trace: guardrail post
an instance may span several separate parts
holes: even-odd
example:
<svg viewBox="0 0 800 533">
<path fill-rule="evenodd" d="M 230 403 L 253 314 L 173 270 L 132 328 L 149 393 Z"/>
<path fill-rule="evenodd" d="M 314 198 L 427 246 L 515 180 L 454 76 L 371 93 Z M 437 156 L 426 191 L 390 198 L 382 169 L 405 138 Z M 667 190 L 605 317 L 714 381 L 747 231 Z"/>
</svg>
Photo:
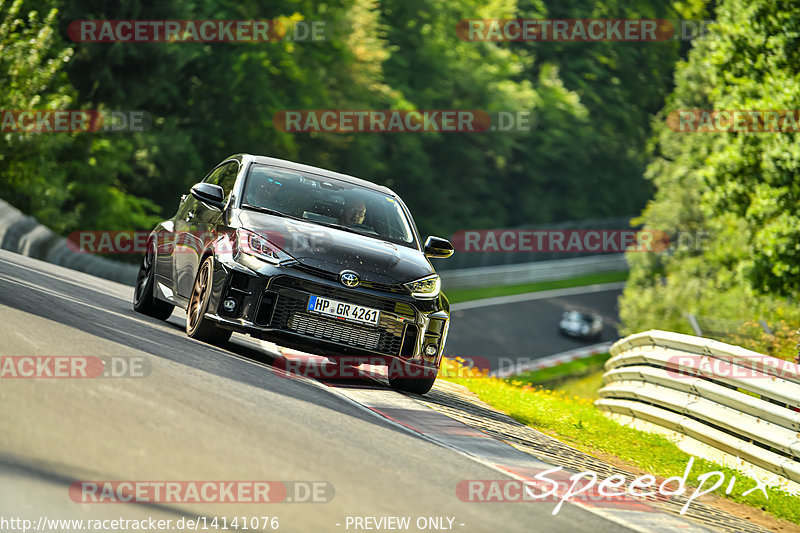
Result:
<svg viewBox="0 0 800 533">
<path fill-rule="evenodd" d="M 687 319 L 694 332 L 696 336 L 701 337 L 703 334 L 698 322 L 694 314 L 683 312 L 683 314 Z"/>
</svg>

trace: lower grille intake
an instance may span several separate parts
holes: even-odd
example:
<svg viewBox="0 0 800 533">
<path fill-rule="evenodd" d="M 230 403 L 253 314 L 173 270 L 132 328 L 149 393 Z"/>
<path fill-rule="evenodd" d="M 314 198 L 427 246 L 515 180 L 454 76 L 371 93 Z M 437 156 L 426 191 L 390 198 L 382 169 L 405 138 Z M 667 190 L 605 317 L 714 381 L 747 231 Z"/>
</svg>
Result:
<svg viewBox="0 0 800 533">
<path fill-rule="evenodd" d="M 295 313 L 290 316 L 288 323 L 288 328 L 299 333 L 342 343 L 370 349 L 377 349 L 380 339 L 380 332 L 342 323 L 338 323 L 301 313 Z"/>
<path fill-rule="evenodd" d="M 309 288 L 304 286 L 307 282 L 283 276 L 278 278 L 270 285 L 270 289 L 276 297 L 272 316 L 269 325 L 275 329 L 289 331 L 315 338 L 357 347 L 389 355 L 399 355 L 406 323 L 398 319 L 397 314 L 405 318 L 407 313 L 414 317 L 416 311 L 406 303 L 389 300 L 378 300 L 354 293 L 327 288 L 319 284 L 309 284 Z M 310 293 L 331 298 L 337 297 L 344 301 L 375 308 L 381 309 L 381 316 L 377 325 L 369 326 L 317 315 L 307 312 L 307 305 Z M 399 313 L 395 310 L 399 306 L 405 306 L 404 312 Z"/>
</svg>

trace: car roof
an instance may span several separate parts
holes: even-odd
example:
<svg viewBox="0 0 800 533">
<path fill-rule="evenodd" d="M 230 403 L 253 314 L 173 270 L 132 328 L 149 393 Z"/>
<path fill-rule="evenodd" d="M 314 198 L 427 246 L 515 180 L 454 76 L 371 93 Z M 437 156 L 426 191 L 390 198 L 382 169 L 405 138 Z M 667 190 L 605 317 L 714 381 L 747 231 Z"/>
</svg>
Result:
<svg viewBox="0 0 800 533">
<path fill-rule="evenodd" d="M 301 171 L 317 175 L 336 179 L 396 197 L 396 193 L 387 187 L 359 178 L 321 168 L 281 159 L 257 155 L 240 153 L 231 156 L 226 159 L 239 159 L 243 164 L 249 162 L 270 165 L 287 169 Z"/>
<path fill-rule="evenodd" d="M 579 317 L 585 320 L 591 321 L 596 318 L 600 318 L 599 314 L 592 312 L 584 312 L 573 309 L 574 310 L 569 310 L 564 312 L 563 314 L 573 317 Z"/>
</svg>

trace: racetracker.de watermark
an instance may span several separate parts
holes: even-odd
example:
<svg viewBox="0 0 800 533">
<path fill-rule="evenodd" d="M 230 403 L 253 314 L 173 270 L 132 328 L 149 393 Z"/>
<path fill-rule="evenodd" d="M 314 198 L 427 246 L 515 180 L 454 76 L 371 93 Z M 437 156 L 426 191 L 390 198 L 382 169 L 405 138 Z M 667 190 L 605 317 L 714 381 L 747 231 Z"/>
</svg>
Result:
<svg viewBox="0 0 800 533">
<path fill-rule="evenodd" d="M 670 232 L 655 230 L 500 230 L 460 230 L 453 235 L 451 241 L 458 252 L 573 253 L 617 253 L 629 251 L 646 252 L 660 252 L 680 250 L 702 250 L 711 238 L 710 232 Z M 74 231 L 65 238 L 68 249 L 74 253 L 105 254 L 141 254 L 147 251 L 148 244 L 153 238 L 159 253 L 196 253 L 197 248 L 212 245 L 217 253 L 253 252 L 252 232 L 238 234 L 234 232 L 159 232 L 154 234 L 147 231 Z M 308 252 L 319 253 L 336 246 L 329 229 L 298 231 L 291 226 L 276 230 L 264 231 L 255 234 L 266 240 L 268 244 L 290 254 Z"/>
<path fill-rule="evenodd" d="M 327 40 L 326 31 L 327 25 L 325 21 L 252 20 L 132 20 L 75 20 L 70 23 L 67 30 L 70 39 L 76 42 L 105 43 L 121 42 L 132 43 L 251 43 L 286 41 L 299 42 L 318 42 Z"/>
<path fill-rule="evenodd" d="M 279 230 L 256 232 L 219 232 L 205 231 L 170 232 L 162 231 L 154 234 L 148 231 L 76 231 L 69 234 L 66 239 L 67 248 L 74 253 L 103 254 L 144 254 L 151 241 L 155 244 L 158 252 L 166 254 L 195 253 L 198 247 L 203 248 L 210 244 L 217 253 L 260 252 L 264 246 L 275 247 L 290 254 L 295 253 L 325 250 L 335 245 L 328 229 L 298 231 L 289 225 Z M 259 237 L 266 240 L 257 247 L 252 242 L 252 237 Z"/>
<path fill-rule="evenodd" d="M 99 532 L 140 531 L 154 532 L 159 531 L 187 531 L 232 530 L 236 531 L 249 529 L 261 531 L 280 530 L 280 519 L 276 516 L 249 516 L 241 515 L 230 518 L 223 516 L 198 516 L 167 519 L 158 519 L 150 516 L 132 519 L 120 517 L 116 518 L 81 518 L 77 519 L 65 518 L 50 518 L 41 515 L 36 519 L 0 516 L 0 531 L 18 531 L 24 533 L 31 531 L 45 532 L 66 531 L 95 531 Z"/>
<path fill-rule="evenodd" d="M 666 365 L 667 372 L 673 377 L 691 379 L 698 377 L 723 380 L 741 380 L 762 379 L 772 381 L 776 378 L 794 380 L 800 380 L 800 366 L 795 363 L 759 354 L 752 354 L 745 357 L 732 357 L 724 359 L 702 355 L 683 354 L 672 356 L 667 360 Z"/>
<path fill-rule="evenodd" d="M 352 110 L 328 109 L 326 110 L 286 110 L 277 112 L 273 118 L 273 125 L 279 131 L 294 133 L 321 132 L 336 133 L 427 133 L 434 132 L 449 133 L 508 132 L 531 131 L 535 126 L 535 116 L 529 111 L 442 110 Z"/>
<path fill-rule="evenodd" d="M 706 245 L 710 238 L 709 232 L 684 232 L 670 233 L 660 230 L 573 230 L 500 229 L 496 230 L 462 230 L 455 233 L 451 239 L 456 252 L 507 252 L 530 253 L 618 253 L 630 251 L 635 252 L 662 252 L 675 249 L 700 250 Z"/>
<path fill-rule="evenodd" d="M 0 110 L 0 132 L 7 133 L 55 133 L 114 132 L 135 132 L 144 131 L 150 128 L 152 124 L 152 117 L 148 112 L 140 110 Z"/>
<path fill-rule="evenodd" d="M 456 24 L 456 34 L 464 41 L 524 41 L 547 42 L 658 42 L 676 40 L 689 40 L 708 35 L 708 25 L 714 21 L 708 20 L 627 19 L 463 19 Z"/>
<path fill-rule="evenodd" d="M 682 133 L 793 133 L 800 132 L 800 110 L 709 110 L 696 109 L 692 110 L 676 110 L 669 113 L 667 117 L 667 126 L 674 131 Z"/>
<path fill-rule="evenodd" d="M 148 357 L 136 356 L 26 356 L 0 356 L 0 379 L 45 379 L 49 378 L 62 379 L 104 378 L 137 378 L 149 376 L 153 367 Z"/>
<path fill-rule="evenodd" d="M 245 503 L 259 504 L 282 503 L 328 503 L 334 498 L 335 492 L 333 485 L 326 481 L 279 481 L 257 480 L 192 480 L 170 481 L 115 480 L 113 481 L 75 481 L 68 489 L 70 499 L 74 502 L 84 504 L 126 503 L 151 504 L 179 504 L 202 503 L 240 504 Z"/>
<path fill-rule="evenodd" d="M 284 378 L 304 378 L 324 381 L 357 380 L 380 376 L 386 374 L 398 379 L 403 378 L 413 379 L 422 377 L 433 378 L 464 378 L 487 377 L 490 366 L 488 359 L 479 356 L 462 358 L 462 364 L 442 365 L 437 371 L 437 367 L 418 364 L 410 364 L 392 357 L 375 356 L 363 357 L 339 357 L 335 363 L 319 356 L 294 354 L 293 355 L 277 359 L 271 367 L 273 373 Z"/>
</svg>

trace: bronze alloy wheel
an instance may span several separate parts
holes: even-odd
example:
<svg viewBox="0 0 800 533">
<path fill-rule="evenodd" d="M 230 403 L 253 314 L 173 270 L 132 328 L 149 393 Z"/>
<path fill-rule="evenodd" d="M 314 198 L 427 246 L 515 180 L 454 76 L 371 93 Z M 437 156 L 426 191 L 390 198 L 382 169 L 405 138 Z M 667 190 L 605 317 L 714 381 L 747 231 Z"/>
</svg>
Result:
<svg viewBox="0 0 800 533">
<path fill-rule="evenodd" d="M 209 291 L 208 289 L 212 275 L 212 271 L 213 265 L 208 257 L 203 263 L 197 274 L 187 312 L 187 333 L 191 336 L 196 332 L 202 317 L 206 310 Z"/>
<path fill-rule="evenodd" d="M 225 342 L 230 338 L 232 331 L 218 327 L 215 322 L 205 317 L 209 302 L 213 277 L 214 258 L 210 256 L 205 258 L 197 273 L 187 311 L 186 331 L 189 337 L 214 344 L 220 344 Z"/>
</svg>

